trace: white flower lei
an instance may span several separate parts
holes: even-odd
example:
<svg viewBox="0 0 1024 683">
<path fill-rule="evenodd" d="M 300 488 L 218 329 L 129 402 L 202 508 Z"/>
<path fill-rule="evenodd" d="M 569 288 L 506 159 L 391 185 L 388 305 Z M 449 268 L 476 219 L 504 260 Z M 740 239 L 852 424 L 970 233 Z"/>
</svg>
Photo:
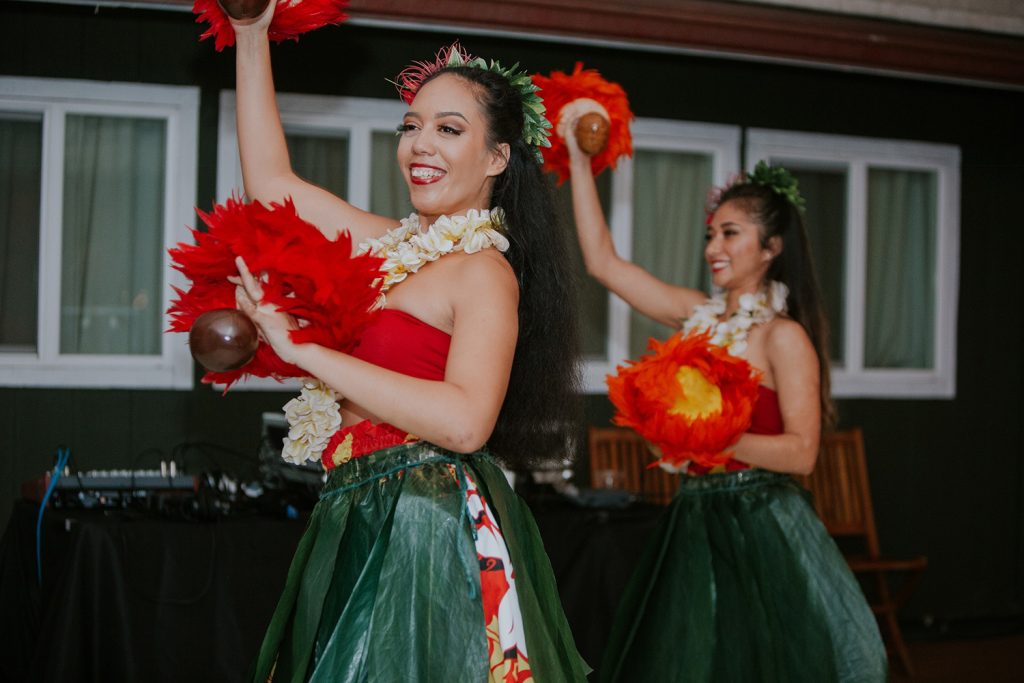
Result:
<svg viewBox="0 0 1024 683">
<path fill-rule="evenodd" d="M 386 259 L 381 268 L 385 273 L 382 289 L 382 294 L 427 263 L 434 261 L 446 254 L 461 251 L 471 254 L 492 246 L 504 253 L 509 247 L 509 242 L 502 232 L 504 224 L 504 212 L 499 206 L 491 210 L 469 210 L 465 216 L 441 216 L 425 231 L 421 232 L 419 218 L 415 213 L 401 220 L 401 225 L 379 238 L 368 238 L 359 244 L 358 254 L 369 252 Z"/>
<path fill-rule="evenodd" d="M 285 404 L 284 409 L 290 428 L 288 435 L 283 441 L 282 459 L 299 466 L 307 461 L 318 461 L 331 436 L 340 428 L 342 420 L 335 392 L 319 380 L 307 379 L 303 381 L 300 395 Z"/>
<path fill-rule="evenodd" d="M 469 210 L 465 216 L 442 216 L 425 231 L 421 232 L 417 213 L 401 221 L 401 226 L 376 239 L 370 237 L 359 245 L 358 253 L 371 252 L 386 259 L 381 268 L 385 273 L 381 291 L 381 306 L 386 291 L 428 262 L 434 261 L 446 254 L 461 251 L 471 254 L 491 246 L 503 252 L 509 248 L 509 241 L 502 233 L 504 214 L 501 208 L 490 210 Z M 335 392 L 319 380 L 306 379 L 299 395 L 283 406 L 290 428 L 282 452 L 283 459 L 294 464 L 319 460 L 330 438 L 340 427 L 342 422 Z"/>
<path fill-rule="evenodd" d="M 755 294 L 748 293 L 740 296 L 738 309 L 725 321 L 719 321 L 719 317 L 726 311 L 726 299 L 724 291 L 717 293 L 704 304 L 696 306 L 690 317 L 686 319 L 682 327 L 684 335 L 694 329 L 712 330 L 711 343 L 724 347 L 733 357 L 742 354 L 747 348 L 747 336 L 749 329 L 755 325 L 770 321 L 777 315 L 785 313 L 787 309 L 788 288 L 781 282 L 771 281 L 766 288 L 762 288 Z"/>
</svg>

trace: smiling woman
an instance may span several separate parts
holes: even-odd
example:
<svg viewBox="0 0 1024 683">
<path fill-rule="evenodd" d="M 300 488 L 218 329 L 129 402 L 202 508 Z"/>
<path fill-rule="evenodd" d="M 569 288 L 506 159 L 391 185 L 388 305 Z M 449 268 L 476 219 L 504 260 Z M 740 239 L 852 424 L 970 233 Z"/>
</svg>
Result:
<svg viewBox="0 0 1024 683">
<path fill-rule="evenodd" d="M 572 320 L 574 284 L 565 269 L 567 241 L 558 231 L 534 146 L 547 140 L 535 123 L 539 101 L 528 76 L 470 57 L 456 45 L 399 76 L 400 90 L 409 107 L 400 124 L 397 158 L 416 213 L 402 220 L 371 214 L 299 178 L 292 170 L 275 100 L 267 35 L 273 4 L 259 18 L 233 22 L 237 43 L 237 122 L 242 171 L 247 197 L 265 203 L 292 199 L 299 213 L 332 239 L 343 229 L 350 231 L 355 245 L 385 258 L 383 309 L 350 354 L 290 339 L 299 323 L 261 302 L 261 282 L 240 259 L 237 302 L 282 359 L 306 370 L 311 380 L 287 411 L 293 423 L 287 453 L 321 461 L 330 475 L 300 546 L 251 677 L 256 681 L 481 680 L 583 680 L 586 671 L 568 631 L 549 564 L 527 508 L 510 489 L 494 458 L 517 464 L 565 452 L 576 399 L 576 336 Z"/>
<path fill-rule="evenodd" d="M 398 161 L 409 183 L 411 201 L 425 224 L 431 224 L 438 216 L 488 205 L 494 180 L 506 167 L 510 150 L 508 143 L 488 145 L 488 127 L 484 112 L 464 80 L 454 74 L 445 74 L 425 84 L 417 94 L 414 104 L 416 108 L 406 114 L 399 128 L 401 138 L 398 148 Z"/>
<path fill-rule="evenodd" d="M 568 146 L 576 227 L 588 272 L 639 312 L 684 333 L 703 333 L 726 353 L 748 361 L 760 382 L 746 430 L 722 453 L 664 453 L 663 466 L 684 474 L 678 491 L 638 565 L 621 602 L 599 675 L 606 681 L 688 680 L 882 682 L 887 676 L 885 654 L 874 617 L 843 557 L 789 474 L 806 474 L 814 468 L 821 428 L 831 423 L 826 330 L 796 182 L 787 170 L 759 162 L 754 171 L 711 193 L 706 220 L 704 257 L 718 293 L 710 299 L 700 291 L 666 282 L 617 254 L 600 205 L 588 158 L 571 135 L 578 119 L 594 107 L 584 99 L 565 105 L 557 130 Z M 646 358 L 608 382 L 618 408 L 632 411 L 622 421 L 652 439 L 650 425 L 665 419 L 656 403 L 624 400 L 623 377 L 640 367 L 659 367 Z M 643 379 L 646 386 L 694 392 L 693 376 L 664 376 Z M 667 342 L 650 344 L 657 355 L 694 339 L 673 337 Z"/>
</svg>

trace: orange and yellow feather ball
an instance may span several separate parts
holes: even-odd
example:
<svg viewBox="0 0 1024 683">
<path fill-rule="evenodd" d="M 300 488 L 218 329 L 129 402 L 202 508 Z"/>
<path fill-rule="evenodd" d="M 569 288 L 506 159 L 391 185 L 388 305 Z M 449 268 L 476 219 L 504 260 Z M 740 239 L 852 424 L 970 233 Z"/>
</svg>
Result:
<svg viewBox="0 0 1024 683">
<path fill-rule="evenodd" d="M 678 333 L 663 342 L 651 339 L 648 353 L 617 368 L 617 374 L 608 376 L 609 397 L 616 409 L 615 424 L 632 428 L 661 452 L 660 462 L 677 467 L 689 461 L 710 467 L 725 463 L 733 456 L 728 450 L 750 426 L 761 374 L 744 359 L 732 356 L 724 348 L 711 344 L 709 332 L 692 332 L 686 335 Z"/>
</svg>

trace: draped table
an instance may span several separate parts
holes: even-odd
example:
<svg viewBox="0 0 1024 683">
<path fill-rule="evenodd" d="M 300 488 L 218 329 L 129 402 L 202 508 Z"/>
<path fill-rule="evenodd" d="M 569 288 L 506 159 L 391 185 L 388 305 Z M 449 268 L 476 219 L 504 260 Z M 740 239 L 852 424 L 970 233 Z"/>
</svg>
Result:
<svg viewBox="0 0 1024 683">
<path fill-rule="evenodd" d="M 282 515 L 236 514 L 209 521 L 185 520 L 121 511 L 50 509 L 44 514 L 42 530 L 42 584 L 38 580 L 36 562 L 36 503 L 17 502 L 0 544 L 0 681 L 70 682 L 242 682 L 278 599 L 292 554 L 305 526 L 305 519 L 289 520 Z M 611 510 L 581 507 L 557 496 L 529 500 L 551 559 L 566 613 L 582 655 L 597 668 L 617 602 L 660 509 L 641 505 Z"/>
</svg>

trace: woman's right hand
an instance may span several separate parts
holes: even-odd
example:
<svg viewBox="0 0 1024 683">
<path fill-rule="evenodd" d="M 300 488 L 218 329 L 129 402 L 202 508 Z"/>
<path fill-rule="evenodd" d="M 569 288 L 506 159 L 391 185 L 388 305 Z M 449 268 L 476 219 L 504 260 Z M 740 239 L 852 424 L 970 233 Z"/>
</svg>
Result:
<svg viewBox="0 0 1024 683">
<path fill-rule="evenodd" d="M 225 12 L 236 34 L 267 32 L 273 18 L 276 7 L 277 0 L 269 0 L 266 6 L 258 16 L 240 19 L 233 18 L 229 13 Z"/>
</svg>

